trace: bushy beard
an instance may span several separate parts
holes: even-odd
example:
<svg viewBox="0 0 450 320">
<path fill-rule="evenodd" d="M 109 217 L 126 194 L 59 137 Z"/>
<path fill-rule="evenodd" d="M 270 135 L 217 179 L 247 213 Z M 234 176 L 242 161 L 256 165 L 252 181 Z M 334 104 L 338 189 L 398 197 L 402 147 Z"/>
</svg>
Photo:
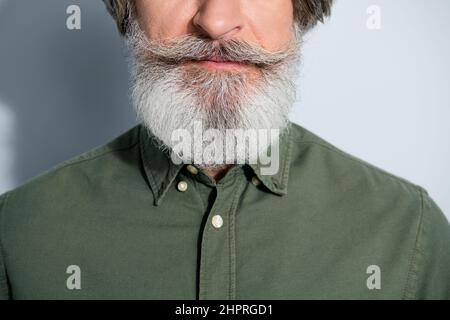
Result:
<svg viewBox="0 0 450 320">
<path fill-rule="evenodd" d="M 195 138 L 194 127 L 200 123 L 203 131 L 213 129 L 225 137 L 228 130 L 278 130 L 282 132 L 288 125 L 290 111 L 295 100 L 296 92 L 295 84 L 299 61 L 299 50 L 301 35 L 297 28 L 293 28 L 291 44 L 285 50 L 277 52 L 269 52 L 255 45 L 236 40 L 229 40 L 218 43 L 195 35 L 189 35 L 169 42 L 151 41 L 140 28 L 136 20 L 132 18 L 127 35 L 127 42 L 132 54 L 131 60 L 132 84 L 131 98 L 137 113 L 147 129 L 156 137 L 160 147 L 173 152 L 176 142 L 173 138 L 174 131 L 183 130 Z M 245 146 L 216 140 L 201 143 L 216 144 L 217 149 L 222 149 L 227 163 L 238 163 L 238 159 L 247 163 L 256 163 L 258 156 L 270 147 L 270 139 L 259 141 L 257 155 L 249 153 Z M 244 71 L 228 70 L 210 70 L 191 62 L 196 61 L 207 60 L 213 57 L 228 61 L 238 62 L 247 66 Z M 177 156 L 185 163 L 193 163 L 205 167 L 223 166 L 214 155 L 204 155 L 198 158 L 192 153 L 177 152 Z"/>
</svg>

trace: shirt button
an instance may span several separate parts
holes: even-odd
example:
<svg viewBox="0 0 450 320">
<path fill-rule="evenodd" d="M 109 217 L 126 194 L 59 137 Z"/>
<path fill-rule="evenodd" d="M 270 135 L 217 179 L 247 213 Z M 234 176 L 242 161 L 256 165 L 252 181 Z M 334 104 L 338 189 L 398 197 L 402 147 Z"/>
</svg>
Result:
<svg viewBox="0 0 450 320">
<path fill-rule="evenodd" d="M 177 189 L 181 192 L 185 192 L 188 188 L 188 185 L 186 181 L 180 181 L 177 185 Z"/>
<path fill-rule="evenodd" d="M 198 170 L 195 166 L 191 165 L 187 165 L 187 169 L 191 174 L 196 175 L 197 175 L 199 171 Z"/>
<path fill-rule="evenodd" d="M 221 216 L 220 215 L 216 215 L 214 216 L 213 216 L 212 220 L 212 224 L 214 228 L 218 229 L 222 227 L 223 225 L 223 220 Z"/>
<path fill-rule="evenodd" d="M 258 177 L 254 176 L 252 179 L 252 184 L 256 186 L 258 186 L 262 183 L 261 182 Z"/>
</svg>

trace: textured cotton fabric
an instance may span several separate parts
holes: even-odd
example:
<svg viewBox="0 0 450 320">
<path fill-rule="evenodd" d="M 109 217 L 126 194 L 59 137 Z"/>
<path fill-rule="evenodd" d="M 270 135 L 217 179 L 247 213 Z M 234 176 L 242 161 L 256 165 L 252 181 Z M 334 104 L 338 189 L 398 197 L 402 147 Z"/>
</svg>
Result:
<svg viewBox="0 0 450 320">
<path fill-rule="evenodd" d="M 444 215 L 423 188 L 385 172 L 343 152 L 300 126 L 292 124 L 280 142 L 281 159 L 278 173 L 273 176 L 262 176 L 259 165 L 235 166 L 217 183 L 204 174 L 184 165 L 174 165 L 166 154 L 155 147 L 147 131 L 139 125 L 109 143 L 66 162 L 0 197 L 0 298 L 5 299 L 328 299 L 450 299 L 450 227 Z M 67 287 L 69 266 L 79 266 L 81 288 L 71 290 Z M 367 286 L 374 266 L 379 267 L 379 289 Z M 218 227 L 215 216 L 221 216 L 222 226 Z"/>
</svg>

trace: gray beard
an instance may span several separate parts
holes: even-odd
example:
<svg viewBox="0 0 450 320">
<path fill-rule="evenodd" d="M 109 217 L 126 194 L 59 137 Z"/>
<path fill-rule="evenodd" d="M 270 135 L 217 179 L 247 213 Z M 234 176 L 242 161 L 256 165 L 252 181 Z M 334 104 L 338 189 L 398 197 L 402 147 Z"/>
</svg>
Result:
<svg viewBox="0 0 450 320">
<path fill-rule="evenodd" d="M 147 44 L 141 43 L 145 37 L 142 31 L 135 24 L 135 29 L 128 37 L 128 43 L 132 53 L 130 63 L 132 78 L 131 99 L 139 118 L 152 135 L 156 136 L 160 148 L 174 151 L 179 141 L 174 141 L 173 132 L 182 130 L 195 139 L 194 127 L 200 123 L 203 131 L 213 129 L 223 138 L 229 130 L 278 130 L 282 133 L 289 123 L 289 115 L 296 97 L 295 81 L 297 77 L 300 54 L 298 50 L 286 57 L 282 63 L 261 70 L 261 74 L 255 79 L 250 79 L 249 74 L 245 72 L 211 72 L 199 67 L 186 71 L 185 67 L 176 64 L 170 65 L 148 58 L 146 51 L 141 49 Z M 247 163 L 256 163 L 255 154 L 251 154 L 235 144 L 225 143 L 217 139 L 213 141 L 207 141 L 208 145 L 216 144 L 216 149 L 222 149 L 227 163 Z M 176 152 L 181 162 L 192 163 L 205 167 L 222 166 L 214 155 L 203 155 L 201 160 L 193 154 Z M 267 139 L 266 141 L 259 141 L 257 156 L 269 149 L 271 140 Z"/>
</svg>

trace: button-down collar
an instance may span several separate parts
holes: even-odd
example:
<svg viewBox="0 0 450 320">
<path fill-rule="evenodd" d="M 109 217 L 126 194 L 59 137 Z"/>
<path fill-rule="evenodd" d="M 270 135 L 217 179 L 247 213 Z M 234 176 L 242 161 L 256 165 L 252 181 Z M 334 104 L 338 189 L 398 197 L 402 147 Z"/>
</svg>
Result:
<svg viewBox="0 0 450 320">
<path fill-rule="evenodd" d="M 154 204 L 159 205 L 162 201 L 166 193 L 177 177 L 184 165 L 173 163 L 167 150 L 163 150 L 157 146 L 158 144 L 157 139 L 141 123 L 140 130 L 140 147 L 143 166 L 146 177 L 154 196 Z M 287 194 L 287 189 L 291 157 L 292 139 L 289 127 L 280 135 L 279 152 L 279 167 L 277 171 L 274 175 L 265 175 L 261 173 L 262 164 L 258 163 L 249 165 L 253 172 L 268 190 L 277 195 L 281 196 Z M 197 179 L 202 179 L 200 174 Z"/>
</svg>

